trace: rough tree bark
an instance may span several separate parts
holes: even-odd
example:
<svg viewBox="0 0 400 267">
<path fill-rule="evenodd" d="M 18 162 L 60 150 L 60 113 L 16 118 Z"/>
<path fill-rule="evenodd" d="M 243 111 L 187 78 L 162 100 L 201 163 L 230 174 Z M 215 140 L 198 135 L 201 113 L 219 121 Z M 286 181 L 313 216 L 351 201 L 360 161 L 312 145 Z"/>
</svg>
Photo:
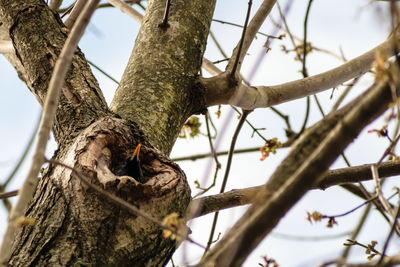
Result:
<svg viewBox="0 0 400 267">
<path fill-rule="evenodd" d="M 199 71 L 214 8 L 216 1 L 174 1 L 168 21 L 170 26 L 165 29 L 160 28 L 165 6 L 165 0 L 148 0 L 148 7 L 130 60 L 110 110 L 107 106 L 98 84 L 80 51 L 76 52 L 64 85 L 53 130 L 59 148 L 53 158 L 78 170 L 90 179 L 92 183 L 100 185 L 110 193 L 120 196 L 160 221 L 173 211 L 183 215 L 190 199 L 190 191 L 184 173 L 167 157 L 183 124 L 188 117 L 201 109 L 202 102 L 197 100 L 202 91 L 196 86 L 197 75 Z M 7 264 L 11 266 L 69 266 L 77 264 L 99 266 L 154 266 L 163 265 L 168 261 L 176 246 L 174 241 L 162 238 L 162 229 L 140 216 L 134 216 L 116 204 L 109 201 L 83 184 L 72 171 L 59 165 L 50 164 L 43 172 L 37 191 L 25 215 L 35 220 L 35 226 L 24 226 L 16 237 L 11 258 Z M 1 26 L 11 39 L 16 52 L 8 58 L 41 105 L 45 99 L 52 69 L 68 34 L 68 30 L 56 14 L 42 0 L 16 1 L 0 0 L 0 16 Z M 142 144 L 141 159 L 146 182 L 141 184 L 127 174 L 123 163 L 138 143 Z"/>
</svg>

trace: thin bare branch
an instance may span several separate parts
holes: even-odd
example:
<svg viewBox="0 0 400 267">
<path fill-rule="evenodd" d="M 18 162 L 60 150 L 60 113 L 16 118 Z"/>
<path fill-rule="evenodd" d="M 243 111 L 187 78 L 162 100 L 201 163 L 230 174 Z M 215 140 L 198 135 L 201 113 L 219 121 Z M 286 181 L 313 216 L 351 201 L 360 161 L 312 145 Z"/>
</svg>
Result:
<svg viewBox="0 0 400 267">
<path fill-rule="evenodd" d="M 201 81 L 206 90 L 206 106 L 221 104 L 236 104 L 236 106 L 247 109 L 252 109 L 271 106 L 307 96 L 335 87 L 349 80 L 360 76 L 370 70 L 374 61 L 378 51 L 388 56 L 394 55 L 394 45 L 395 39 L 392 35 L 389 39 L 367 52 L 331 70 L 312 76 L 302 79 L 278 85 L 270 86 L 253 86 L 249 87 L 243 84 L 239 84 L 235 89 L 229 87 L 229 83 L 226 81 L 227 77 L 223 74 L 215 77 L 206 79 L 202 78 Z"/>
<path fill-rule="evenodd" d="M 376 195 L 387 213 L 391 216 L 393 217 L 395 214 L 394 210 L 393 209 L 390 205 L 388 201 L 384 198 L 382 191 L 381 185 L 379 179 L 378 169 L 376 165 L 377 164 L 372 164 L 370 168 L 375 186 L 375 191 Z"/>
<path fill-rule="evenodd" d="M 254 200 L 253 197 L 259 193 L 266 186 L 262 185 L 243 189 L 236 189 L 225 193 L 199 198 L 192 201 L 191 205 L 198 205 L 198 203 L 202 203 L 198 216 L 200 216 L 223 209 L 249 204 Z M 329 171 L 317 181 L 311 189 L 317 189 L 324 190 L 332 186 L 355 183 L 357 182 L 371 180 L 372 178 L 370 169 L 371 165 L 368 164 L 358 166 L 339 169 Z M 380 178 L 385 178 L 400 174 L 400 163 L 391 161 L 389 162 L 384 162 L 378 165 L 378 169 L 380 174 Z"/>
<path fill-rule="evenodd" d="M 14 190 L 12 191 L 7 192 L 3 193 L 0 193 L 0 199 L 4 199 L 16 196 L 18 195 L 18 190 Z"/>
<path fill-rule="evenodd" d="M 233 64 L 232 68 L 230 71 L 230 77 L 232 81 L 237 82 L 235 79 L 236 73 L 240 73 L 240 70 L 239 61 L 241 58 L 243 59 L 244 57 L 241 57 L 244 40 L 246 33 L 248 22 L 250 15 L 251 8 L 252 4 L 252 0 L 249 0 L 248 5 L 248 7 L 245 21 L 240 42 L 239 41 L 237 52 L 236 50 L 235 60 Z M 228 64 L 229 66 L 229 61 Z"/>
<path fill-rule="evenodd" d="M 226 70 L 229 73 L 231 73 L 235 64 L 234 63 L 239 54 L 237 71 L 240 71 L 241 64 L 250 46 L 261 26 L 269 14 L 272 8 L 275 4 L 277 0 L 264 0 L 260 7 L 250 22 L 243 40 L 243 44 L 240 50 L 239 47 L 241 42 L 239 40 L 238 44 L 234 50 L 231 57 Z"/>
<path fill-rule="evenodd" d="M 205 153 L 201 154 L 198 154 L 182 157 L 173 158 L 172 160 L 175 161 L 183 161 L 190 160 L 194 161 L 200 159 L 207 158 L 213 156 L 213 154 L 211 153 Z M 235 150 L 234 153 L 236 154 L 245 153 L 258 152 L 260 151 L 260 147 L 251 147 L 253 148 L 239 149 Z M 219 156 L 224 155 L 228 155 L 229 151 L 219 151 L 221 152 L 216 152 L 216 155 Z"/>
<path fill-rule="evenodd" d="M 359 220 L 356 226 L 352 232 L 351 233 L 350 239 L 354 240 L 357 239 L 358 236 L 361 230 L 365 223 L 367 218 L 370 213 L 372 205 L 373 204 L 368 204 L 364 210 L 362 215 Z M 350 246 L 345 246 L 345 247 L 340 257 L 340 259 L 343 263 L 344 262 L 346 261 L 352 247 Z"/>
<path fill-rule="evenodd" d="M 166 4 L 163 18 L 162 22 L 158 25 L 160 28 L 165 30 L 166 29 L 169 27 L 168 19 L 169 15 L 169 11 L 171 6 L 171 0 L 166 0 Z"/>
<path fill-rule="evenodd" d="M 244 110 L 242 115 L 233 135 L 229 151 L 227 165 L 225 171 L 224 176 L 220 190 L 220 193 L 224 193 L 225 189 L 229 175 L 233 157 L 234 147 L 235 147 L 238 136 L 247 117 L 251 111 L 246 111 Z M 213 242 L 214 235 L 218 219 L 219 214 L 218 210 L 214 215 L 212 226 L 210 232 L 209 239 L 205 250 L 203 256 L 206 254 L 210 247 Z M 198 209 L 197 206 L 196 209 Z"/>
<path fill-rule="evenodd" d="M 384 256 L 386 253 L 390 240 L 398 225 L 397 219 L 399 218 L 400 214 L 400 207 L 398 206 L 397 205 L 397 210 L 394 215 L 392 225 L 387 238 L 386 239 L 385 243 L 383 248 L 382 255 L 379 260 L 377 264 L 377 266 L 381 266 L 380 264 L 384 261 L 385 257 Z"/>
</svg>

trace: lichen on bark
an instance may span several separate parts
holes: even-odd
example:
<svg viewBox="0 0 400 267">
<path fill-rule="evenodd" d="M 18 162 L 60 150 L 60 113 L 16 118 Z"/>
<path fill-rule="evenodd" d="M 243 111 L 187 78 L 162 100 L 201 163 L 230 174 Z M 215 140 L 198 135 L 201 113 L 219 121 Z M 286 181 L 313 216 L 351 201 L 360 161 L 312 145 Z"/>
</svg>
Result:
<svg viewBox="0 0 400 267">
<path fill-rule="evenodd" d="M 139 123 L 142 129 L 152 144 L 168 155 L 174 143 L 184 122 L 189 116 L 203 107 L 203 100 L 198 97 L 198 89 L 195 85 L 197 76 L 199 72 L 211 21 L 216 1 L 203 1 L 199 0 L 191 1 L 173 1 L 168 22 L 170 27 L 163 29 L 158 26 L 162 21 L 165 5 L 165 0 L 149 1 L 139 34 L 137 38 L 133 52 L 111 105 L 111 109 L 122 117 Z"/>
</svg>

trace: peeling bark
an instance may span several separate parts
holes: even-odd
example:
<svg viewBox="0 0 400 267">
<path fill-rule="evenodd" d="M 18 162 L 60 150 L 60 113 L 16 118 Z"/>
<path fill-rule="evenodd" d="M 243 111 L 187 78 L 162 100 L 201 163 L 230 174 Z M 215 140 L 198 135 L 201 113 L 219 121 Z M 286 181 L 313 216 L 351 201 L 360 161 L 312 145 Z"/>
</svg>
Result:
<svg viewBox="0 0 400 267">
<path fill-rule="evenodd" d="M 33 201 L 27 211 L 26 216 L 31 217 L 35 220 L 35 227 L 25 226 L 17 237 L 9 266 L 70 266 L 76 264 L 98 266 L 162 266 L 168 261 L 175 248 L 175 242 L 163 238 L 161 228 L 139 216 L 135 216 L 84 185 L 69 169 L 51 164 L 44 172 Z M 83 131 L 69 147 L 56 152 L 55 159 L 80 171 L 94 183 L 100 185 L 110 193 L 119 196 L 160 221 L 167 215 L 173 212 L 183 215 L 188 204 L 190 196 L 190 191 L 184 174 L 180 168 L 148 143 L 134 124 L 121 119 L 107 117 L 98 121 Z M 142 184 L 126 174 L 124 168 L 124 161 L 132 152 L 138 142 L 142 144 L 142 153 L 143 172 L 147 182 Z M 103 172 L 97 172 L 98 168 L 102 168 Z M 111 174 L 103 170 L 108 169 Z"/>
</svg>

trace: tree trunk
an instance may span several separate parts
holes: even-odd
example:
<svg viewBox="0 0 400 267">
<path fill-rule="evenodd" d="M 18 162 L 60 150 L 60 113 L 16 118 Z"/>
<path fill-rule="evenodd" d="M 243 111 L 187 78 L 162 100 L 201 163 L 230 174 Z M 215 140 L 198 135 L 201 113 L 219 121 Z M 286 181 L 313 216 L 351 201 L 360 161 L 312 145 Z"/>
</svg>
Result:
<svg viewBox="0 0 400 267">
<path fill-rule="evenodd" d="M 24 227 L 18 235 L 10 265 L 15 266 L 62 266 L 80 264 L 89 264 L 93 266 L 157 266 L 166 264 L 175 249 L 174 241 L 162 238 L 162 229 L 141 216 L 134 216 L 121 207 L 95 192 L 86 186 L 69 169 L 51 164 L 44 172 L 34 199 L 25 215 L 35 220 L 35 227 Z M 151 146 L 136 129 L 135 125 L 121 119 L 106 117 L 93 124 L 80 134 L 68 148 L 58 150 L 55 159 L 79 170 L 94 183 L 100 185 L 112 194 L 117 195 L 133 204 L 142 211 L 161 221 L 167 215 L 173 212 L 183 215 L 190 198 L 190 191 L 183 173 L 179 167 Z M 141 157 L 144 176 L 148 181 L 144 184 L 139 183 L 133 178 L 124 173 L 124 162 L 138 142 L 142 144 Z M 108 169 L 120 175 L 114 176 L 109 173 Z"/>
<path fill-rule="evenodd" d="M 55 160 L 71 167 L 74 171 L 53 162 L 43 172 L 34 198 L 26 212 L 26 216 L 34 219 L 36 225 L 22 227 L 15 240 L 9 266 L 70 266 L 74 265 L 111 266 L 161 266 L 167 263 L 175 248 L 175 241 L 163 238 L 161 228 L 143 217 L 134 215 L 86 185 L 77 176 L 76 170 L 93 183 L 102 187 L 110 194 L 119 196 L 159 221 L 174 211 L 183 216 L 190 199 L 190 190 L 183 171 L 167 157 L 184 122 L 192 114 L 202 109 L 202 92 L 196 85 L 214 8 L 215 1 L 195 0 L 191 1 L 175 0 L 170 8 L 169 28 L 160 28 L 165 6 L 165 0 L 153 0 L 149 2 L 145 17 L 131 57 L 120 86 L 112 103 L 112 113 L 107 107 L 102 93 L 81 52 L 76 52 L 63 89 L 53 131 L 59 147 L 54 156 Z M 8 58 L 40 103 L 44 102 L 52 70 L 68 33 L 58 16 L 51 11 L 43 1 L 37 0 L 20 1 L 0 0 L 0 20 L 13 43 L 16 53 Z M 138 144 L 142 144 L 141 159 L 145 183 L 140 183 L 127 173 L 125 162 Z"/>
</svg>

